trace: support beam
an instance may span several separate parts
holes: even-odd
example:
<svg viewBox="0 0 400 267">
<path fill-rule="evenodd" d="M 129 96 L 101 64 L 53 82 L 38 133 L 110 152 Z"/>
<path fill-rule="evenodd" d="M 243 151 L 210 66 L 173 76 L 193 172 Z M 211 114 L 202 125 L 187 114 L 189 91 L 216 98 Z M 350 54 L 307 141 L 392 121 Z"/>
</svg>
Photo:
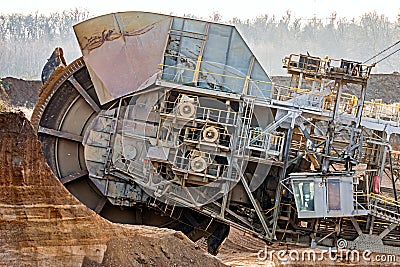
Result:
<svg viewBox="0 0 400 267">
<path fill-rule="evenodd" d="M 328 129 L 329 129 L 327 133 L 324 151 L 325 156 L 323 156 L 322 163 L 322 172 L 325 173 L 329 171 L 330 161 L 330 157 L 332 149 L 335 150 L 333 146 L 333 142 L 335 137 L 335 129 L 339 119 L 340 119 L 339 108 L 340 108 L 340 104 L 342 93 L 343 88 L 342 81 L 340 81 L 337 90 L 334 107 L 332 118 L 332 119 L 328 124 Z M 335 88 L 338 83 L 338 81 L 335 82 Z M 336 150 L 335 153 L 337 153 L 338 154 Z"/>
<path fill-rule="evenodd" d="M 386 126 L 383 132 L 382 131 L 382 142 L 373 142 L 379 144 L 380 146 L 380 150 L 379 148 L 378 152 L 381 151 L 380 159 L 381 165 L 378 174 L 380 177 L 380 185 L 382 186 L 383 175 L 385 170 L 386 164 L 385 164 L 387 159 L 386 156 L 387 156 L 387 152 L 391 150 L 390 141 L 390 136 L 391 134 L 386 130 Z M 384 141 L 383 140 L 384 136 L 386 140 L 386 142 Z M 382 152 L 382 148 L 383 146 L 383 150 Z"/>
<path fill-rule="evenodd" d="M 394 229 L 395 229 L 398 224 L 397 223 L 393 223 L 389 225 L 379 236 L 380 239 L 384 238 L 387 234 L 388 234 Z"/>
<path fill-rule="evenodd" d="M 249 84 L 251 77 L 251 75 L 253 68 L 255 60 L 255 56 L 253 55 L 251 58 L 247 74 L 242 92 L 245 95 L 249 94 L 248 93 Z"/>
<path fill-rule="evenodd" d="M 225 212 L 228 201 L 229 196 L 230 192 L 224 194 L 221 207 L 220 215 L 223 219 L 225 216 Z"/>
<path fill-rule="evenodd" d="M 277 224 L 279 216 L 281 201 L 281 195 L 282 187 L 281 183 L 286 177 L 286 172 L 288 168 L 291 141 L 292 143 L 293 132 L 296 116 L 293 115 L 292 119 L 291 126 L 288 131 L 286 139 L 286 143 L 285 146 L 283 159 L 284 165 L 280 171 L 278 185 L 276 189 L 275 198 L 275 202 L 273 218 L 273 223 L 272 234 L 273 238 L 276 238 L 275 233 L 277 229 Z"/>
<path fill-rule="evenodd" d="M 139 209 L 135 209 L 135 223 L 140 225 L 143 224 L 143 210 L 138 208 Z"/>
<path fill-rule="evenodd" d="M 61 178 L 60 179 L 61 183 L 65 185 L 66 184 L 82 177 L 89 174 L 87 170 L 81 170 L 81 171 L 65 176 Z"/>
<path fill-rule="evenodd" d="M 101 199 L 94 210 L 98 215 L 104 207 L 107 201 L 107 198 L 105 197 Z"/>
<path fill-rule="evenodd" d="M 66 132 L 60 131 L 53 129 L 48 128 L 40 126 L 39 127 L 38 132 L 41 133 L 53 136 L 60 138 L 66 139 L 77 142 L 82 143 L 83 139 L 83 137 L 82 136 Z"/>
<path fill-rule="evenodd" d="M 365 227 L 365 231 L 369 231 L 369 229 L 371 222 L 372 216 L 368 216 L 366 222 Z"/>
<path fill-rule="evenodd" d="M 240 171 L 239 173 L 240 179 L 245 190 L 251 202 L 262 225 L 265 232 L 267 238 L 272 238 L 271 232 L 270 231 L 267 225 L 264 217 L 250 189 L 244 176 Z"/>
<path fill-rule="evenodd" d="M 335 233 L 337 232 L 335 231 L 332 232 L 326 235 L 317 241 L 317 244 L 320 244 L 321 242 Z"/>
<path fill-rule="evenodd" d="M 372 235 L 375 221 L 375 216 L 372 216 L 372 218 L 370 222 L 369 235 Z"/>
<path fill-rule="evenodd" d="M 193 77 L 192 81 L 193 85 L 196 85 L 198 81 L 198 76 L 199 76 L 202 59 L 204 52 L 208 35 L 209 28 L 210 26 L 210 22 L 206 23 L 204 35 L 202 39 L 202 44 L 199 53 L 195 68 Z"/>
<path fill-rule="evenodd" d="M 96 113 L 99 113 L 101 109 L 100 108 L 97 104 L 86 91 L 80 84 L 72 75 L 68 80 L 69 80 L 74 87 L 85 100 L 92 108 Z"/>
<path fill-rule="evenodd" d="M 360 236 L 362 233 L 362 231 L 358 223 L 354 217 L 350 217 L 350 219 L 355 229 Z"/>
<path fill-rule="evenodd" d="M 392 183 L 393 190 L 394 196 L 396 202 L 398 201 L 395 180 L 393 169 L 392 160 L 392 152 L 389 148 L 389 161 L 390 171 Z M 398 206 L 397 207 L 397 212 L 400 213 L 400 210 Z M 390 136 L 389 134 L 389 138 L 390 140 Z"/>
</svg>

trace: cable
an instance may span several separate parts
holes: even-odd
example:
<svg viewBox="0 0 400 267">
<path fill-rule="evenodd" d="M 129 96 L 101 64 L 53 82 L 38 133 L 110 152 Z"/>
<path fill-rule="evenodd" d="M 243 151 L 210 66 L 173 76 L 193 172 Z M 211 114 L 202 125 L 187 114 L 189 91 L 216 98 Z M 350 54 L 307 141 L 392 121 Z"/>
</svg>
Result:
<svg viewBox="0 0 400 267">
<path fill-rule="evenodd" d="M 383 58 L 376 62 L 376 64 L 386 59 L 399 51 L 400 51 L 400 48 L 396 50 Z"/>
<path fill-rule="evenodd" d="M 394 44 L 383 50 L 377 54 L 363 62 L 363 64 L 364 64 L 380 55 L 388 50 L 393 47 L 400 43 L 400 40 L 398 40 L 398 41 L 394 43 Z M 378 62 L 382 61 L 382 59 L 379 61 Z M 385 59 L 388 57 L 383 58 Z M 396 53 L 398 51 L 397 49 Z M 390 55 L 392 55 L 391 53 Z"/>
</svg>

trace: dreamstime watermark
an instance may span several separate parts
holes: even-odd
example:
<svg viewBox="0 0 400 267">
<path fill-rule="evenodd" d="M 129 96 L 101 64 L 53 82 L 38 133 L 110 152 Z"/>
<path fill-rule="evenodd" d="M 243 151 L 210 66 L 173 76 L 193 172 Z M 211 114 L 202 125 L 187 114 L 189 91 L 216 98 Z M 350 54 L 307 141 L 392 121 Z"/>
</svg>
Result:
<svg viewBox="0 0 400 267">
<path fill-rule="evenodd" d="M 284 249 L 278 250 L 270 249 L 266 246 L 262 249 L 258 251 L 257 256 L 258 260 L 261 262 L 272 260 L 276 257 L 281 263 L 290 262 L 319 262 L 329 260 L 334 262 L 338 261 L 352 263 L 358 263 L 361 261 L 367 262 L 394 263 L 398 260 L 396 255 L 390 254 L 374 254 L 369 250 L 360 251 L 358 250 L 347 249 L 347 241 L 343 239 L 339 239 L 337 243 L 337 248 L 319 249 Z"/>
</svg>

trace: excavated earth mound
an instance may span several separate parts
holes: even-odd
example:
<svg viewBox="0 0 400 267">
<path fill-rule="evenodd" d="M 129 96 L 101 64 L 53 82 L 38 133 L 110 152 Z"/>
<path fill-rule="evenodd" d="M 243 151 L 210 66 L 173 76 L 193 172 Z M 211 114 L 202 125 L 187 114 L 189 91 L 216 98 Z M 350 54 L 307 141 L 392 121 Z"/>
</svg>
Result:
<svg viewBox="0 0 400 267">
<path fill-rule="evenodd" d="M 102 218 L 82 204 L 69 193 L 54 175 L 45 162 L 40 145 L 29 121 L 20 113 L 2 112 L 0 116 L 0 266 L 203 266 L 224 266 L 221 261 L 202 250 L 181 233 L 172 230 L 152 227 L 123 225 L 111 223 Z"/>
<path fill-rule="evenodd" d="M 38 99 L 38 91 L 41 86 L 41 82 L 34 80 L 29 81 L 10 77 L 0 79 L 0 99 L 10 106 L 19 107 L 25 107 L 31 109 L 33 109 Z"/>
</svg>

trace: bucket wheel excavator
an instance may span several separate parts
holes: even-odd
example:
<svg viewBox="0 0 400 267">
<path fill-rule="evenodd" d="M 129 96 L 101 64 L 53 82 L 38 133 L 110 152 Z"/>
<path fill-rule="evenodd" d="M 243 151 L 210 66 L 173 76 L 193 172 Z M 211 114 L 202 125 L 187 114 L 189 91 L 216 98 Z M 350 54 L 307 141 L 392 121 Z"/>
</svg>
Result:
<svg viewBox="0 0 400 267">
<path fill-rule="evenodd" d="M 282 61 L 292 78 L 291 87 L 273 84 L 258 60 L 234 26 L 188 18 L 141 12 L 126 12 L 105 15 L 87 20 L 73 26 L 83 56 L 66 65 L 61 47 L 55 50 L 44 67 L 39 99 L 31 120 L 38 134 L 48 164 L 64 186 L 83 203 L 101 216 L 113 222 L 166 227 L 182 231 L 193 241 L 202 240 L 212 254 L 218 253 L 232 226 L 267 240 L 306 246 L 319 245 L 333 247 L 340 240 L 340 246 L 400 254 L 397 241 L 400 219 L 394 175 L 399 166 L 393 142 L 400 135 L 398 106 L 365 101 L 366 86 L 372 66 L 349 60 L 312 57 L 308 55 L 291 55 Z M 395 198 L 382 197 L 378 186 L 388 168 L 392 171 L 392 185 Z M 357 95 L 346 93 L 357 90 Z"/>
<path fill-rule="evenodd" d="M 207 188 L 208 192 L 195 200 L 185 201 L 224 173 L 221 163 L 227 165 L 227 157 L 215 154 L 225 154 L 230 142 L 227 126 L 219 125 L 217 119 L 206 117 L 212 115 L 232 123 L 231 113 L 223 101 L 213 99 L 214 95 L 200 94 L 192 91 L 187 94 L 181 89 L 157 85 L 164 69 L 169 81 L 178 80 L 180 84 L 196 71 L 198 75 L 202 75 L 198 68 L 185 71 L 186 67 L 196 63 L 208 45 L 206 38 L 211 23 L 143 12 L 128 12 L 98 17 L 78 24 L 74 29 L 84 56 L 67 65 L 61 48 L 56 48 L 42 71 L 42 87 L 39 93 L 39 100 L 32 116 L 32 123 L 37 131 L 48 164 L 65 187 L 84 204 L 106 219 L 114 222 L 132 224 L 143 224 L 180 230 L 194 241 L 204 238 L 210 253 L 216 254 L 229 233 L 229 225 L 194 208 L 219 197 L 218 183 Z M 233 27 L 215 24 L 213 31 L 218 31 L 220 27 L 233 38 L 241 38 Z M 175 198 L 156 192 L 167 186 L 177 191 Z M 200 139 L 210 145 L 203 151 L 194 144 Z M 199 78 L 198 82 L 217 86 L 212 80 Z M 182 140 L 189 136 L 193 139 L 190 147 Z M 226 68 L 224 62 L 214 62 L 220 70 Z M 179 188 L 186 187 L 194 192 L 178 192 Z M 217 39 L 209 41 L 210 45 L 217 45 Z M 214 151 L 216 146 L 224 146 L 224 151 L 217 147 L 218 153 Z M 240 39 L 241 49 L 248 49 Z M 178 120 L 171 121 L 170 116 L 178 116 Z M 194 175 L 186 175 L 188 167 Z M 172 63 L 170 67 L 162 66 L 166 62 Z M 221 50 L 230 51 L 226 46 L 221 46 Z M 199 124 L 189 120 L 203 120 Z M 206 68 L 214 68 L 210 63 Z"/>
</svg>

